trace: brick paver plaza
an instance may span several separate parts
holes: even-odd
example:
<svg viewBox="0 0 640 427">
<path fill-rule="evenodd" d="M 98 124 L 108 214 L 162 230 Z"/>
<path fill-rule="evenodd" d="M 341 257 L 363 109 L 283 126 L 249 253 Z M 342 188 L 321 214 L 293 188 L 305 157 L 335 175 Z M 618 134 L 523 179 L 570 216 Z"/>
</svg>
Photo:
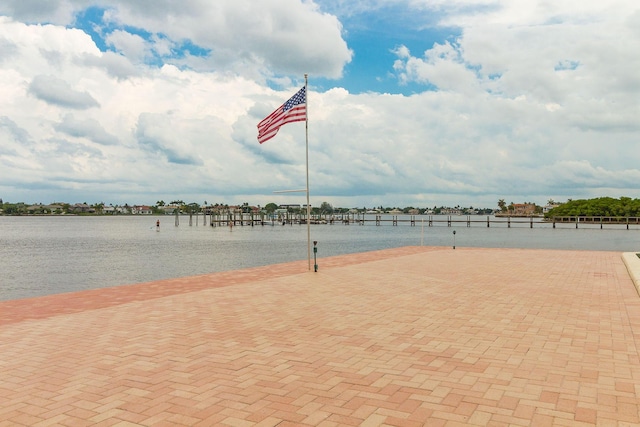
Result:
<svg viewBox="0 0 640 427">
<path fill-rule="evenodd" d="M 640 425 L 640 299 L 619 252 L 413 247 L 404 248 L 319 259 L 319 272 L 307 272 L 307 261 L 134 285 L 0 303 L 0 426 L 254 426 L 509 426 Z"/>
</svg>

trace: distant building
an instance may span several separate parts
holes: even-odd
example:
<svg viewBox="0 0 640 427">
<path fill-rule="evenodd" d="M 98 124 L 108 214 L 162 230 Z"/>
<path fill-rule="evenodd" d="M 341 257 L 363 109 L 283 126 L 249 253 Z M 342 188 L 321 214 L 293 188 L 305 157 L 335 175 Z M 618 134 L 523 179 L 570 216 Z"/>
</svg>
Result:
<svg viewBox="0 0 640 427">
<path fill-rule="evenodd" d="M 71 206 L 70 207 L 70 211 L 74 213 L 95 213 L 95 208 L 92 207 L 84 203 L 77 203 Z"/>
<path fill-rule="evenodd" d="M 300 209 L 302 205 L 298 204 L 282 204 L 278 206 L 280 207 L 278 208 L 285 209 Z M 306 205 L 305 206 L 306 208 Z"/>
<path fill-rule="evenodd" d="M 513 215 L 522 216 L 534 215 L 535 211 L 536 205 L 531 203 L 525 203 L 521 204 L 513 204 Z"/>
<path fill-rule="evenodd" d="M 61 213 L 64 208 L 60 205 L 54 204 L 46 205 L 40 204 L 36 204 L 27 207 L 27 211 L 31 214 L 48 214 Z"/>
<path fill-rule="evenodd" d="M 560 206 L 560 204 L 549 204 L 543 207 L 543 213 L 548 213 L 552 209 L 556 207 Z"/>
<path fill-rule="evenodd" d="M 144 205 L 136 205 L 131 208 L 131 213 L 134 214 L 145 215 L 149 215 L 153 213 L 153 211 L 151 207 Z"/>
<path fill-rule="evenodd" d="M 456 208 L 442 208 L 440 212 L 440 214 L 445 215 L 462 215 L 462 211 L 460 209 Z"/>
<path fill-rule="evenodd" d="M 167 216 L 168 215 L 173 215 L 176 211 L 180 212 L 180 206 L 173 204 L 168 204 L 170 205 L 165 205 L 165 206 L 161 208 Z"/>
</svg>

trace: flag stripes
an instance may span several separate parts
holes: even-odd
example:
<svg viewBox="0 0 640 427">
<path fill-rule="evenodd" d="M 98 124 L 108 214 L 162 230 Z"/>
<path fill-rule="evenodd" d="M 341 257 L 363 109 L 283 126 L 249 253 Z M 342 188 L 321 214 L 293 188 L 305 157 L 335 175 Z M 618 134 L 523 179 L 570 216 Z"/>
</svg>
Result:
<svg viewBox="0 0 640 427">
<path fill-rule="evenodd" d="M 275 136 L 282 125 L 289 123 L 306 120 L 306 86 L 300 89 L 296 94 L 274 111 L 257 125 L 258 129 L 258 142 L 261 144 Z"/>
</svg>

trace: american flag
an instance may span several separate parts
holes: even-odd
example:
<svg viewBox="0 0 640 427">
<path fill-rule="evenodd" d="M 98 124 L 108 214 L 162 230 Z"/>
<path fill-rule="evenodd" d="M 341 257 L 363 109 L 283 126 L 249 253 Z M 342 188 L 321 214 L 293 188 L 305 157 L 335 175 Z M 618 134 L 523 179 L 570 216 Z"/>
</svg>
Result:
<svg viewBox="0 0 640 427">
<path fill-rule="evenodd" d="M 306 86 L 300 89 L 297 93 L 258 124 L 258 142 L 261 144 L 275 136 L 282 125 L 293 122 L 306 121 Z"/>
</svg>

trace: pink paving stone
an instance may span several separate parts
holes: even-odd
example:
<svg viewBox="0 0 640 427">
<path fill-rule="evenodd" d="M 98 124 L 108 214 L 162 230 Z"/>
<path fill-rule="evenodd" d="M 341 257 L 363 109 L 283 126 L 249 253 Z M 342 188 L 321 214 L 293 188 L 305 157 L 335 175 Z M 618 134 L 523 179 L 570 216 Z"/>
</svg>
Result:
<svg viewBox="0 0 640 427">
<path fill-rule="evenodd" d="M 577 407 L 575 415 L 575 420 L 592 424 L 595 424 L 597 420 L 597 411 L 592 409 Z"/>
<path fill-rule="evenodd" d="M 640 365 L 636 343 L 640 342 L 640 298 L 618 252 L 422 247 L 401 248 L 318 259 L 319 272 L 308 272 L 306 261 L 0 303 L 0 426 L 60 425 L 297 425 L 503 425 L 640 424 Z"/>
</svg>

